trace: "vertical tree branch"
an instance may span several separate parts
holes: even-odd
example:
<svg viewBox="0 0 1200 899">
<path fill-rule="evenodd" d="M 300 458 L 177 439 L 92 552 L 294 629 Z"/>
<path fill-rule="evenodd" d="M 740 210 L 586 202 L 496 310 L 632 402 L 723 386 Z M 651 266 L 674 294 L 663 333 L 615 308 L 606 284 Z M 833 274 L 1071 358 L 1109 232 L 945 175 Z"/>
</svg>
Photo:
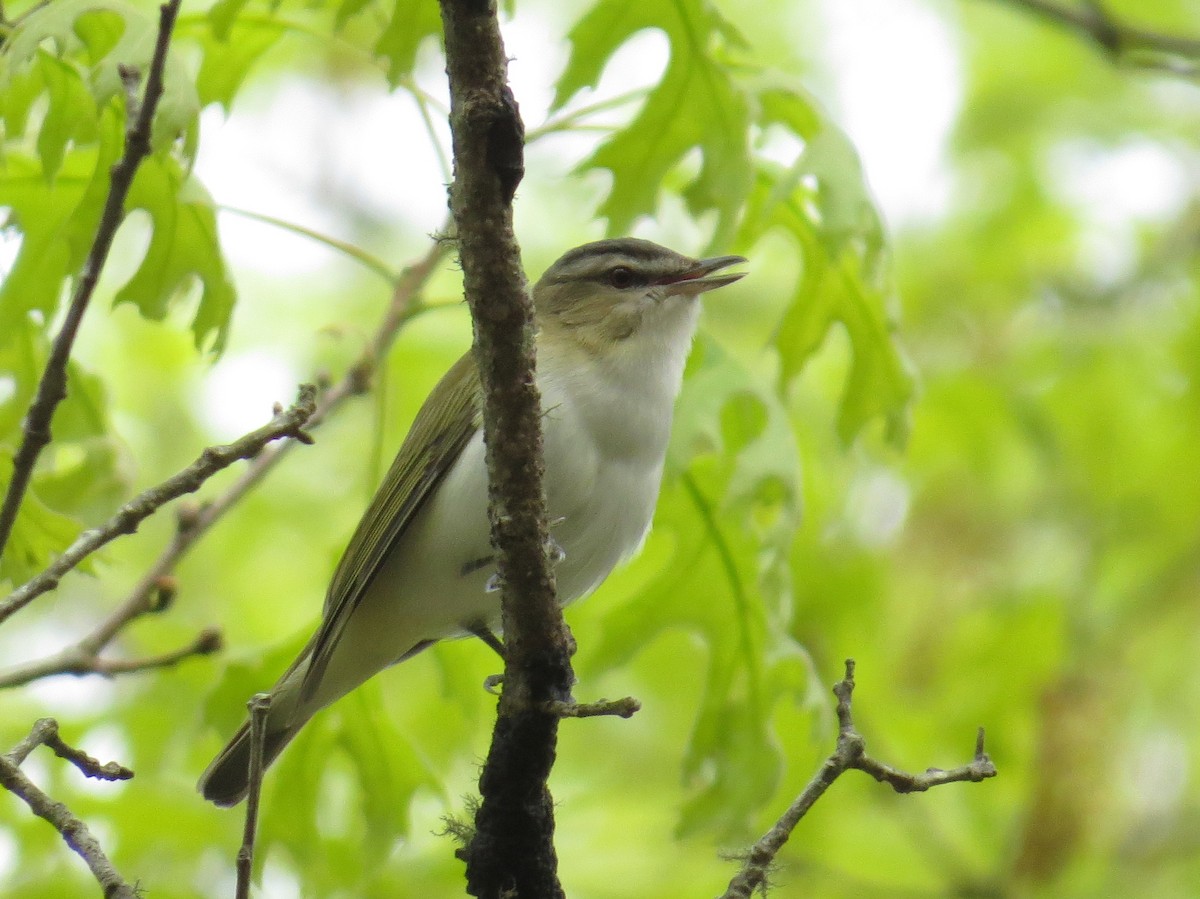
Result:
<svg viewBox="0 0 1200 899">
<path fill-rule="evenodd" d="M 39 456 L 51 439 L 51 422 L 57 406 L 67 395 L 66 372 L 75 339 L 84 314 L 89 304 L 118 228 L 123 220 L 125 201 L 140 163 L 151 151 L 151 127 L 156 109 L 163 92 L 163 76 L 168 48 L 181 0 L 170 0 L 160 8 L 160 21 L 155 48 L 140 105 L 131 100 L 127 103 L 127 124 L 123 156 L 112 168 L 110 186 L 97 231 L 85 262 L 61 328 L 54 341 L 34 398 L 24 419 L 22 441 L 13 461 L 13 471 L 0 510 L 0 556 L 4 552 Z M 128 83 L 136 79 L 136 72 L 122 68 L 122 78 Z"/>
<path fill-rule="evenodd" d="M 268 693 L 259 693 L 254 695 L 248 703 L 250 718 L 250 743 L 248 787 L 242 844 L 237 855 L 236 864 L 237 873 L 235 899 L 249 899 L 258 820 L 258 812 L 264 768 L 263 761 L 267 716 L 270 710 L 272 696 Z"/>
<path fill-rule="evenodd" d="M 554 760 L 558 719 L 550 704 L 569 699 L 573 676 L 570 665 L 571 643 L 557 601 L 548 557 L 539 397 L 534 378 L 535 364 L 533 314 L 512 225 L 511 199 L 522 177 L 524 132 L 515 100 L 507 84 L 507 62 L 493 3 L 479 0 L 441 0 L 449 81 L 455 174 L 449 201 L 458 229 L 466 295 L 475 324 L 475 351 L 484 390 L 484 427 L 489 475 L 492 533 L 498 556 L 506 650 L 505 680 L 490 751 L 480 782 L 482 802 L 476 816 L 476 834 L 466 849 L 468 892 L 479 897 L 561 897 L 553 839 L 553 804 L 546 782 Z"/>
</svg>

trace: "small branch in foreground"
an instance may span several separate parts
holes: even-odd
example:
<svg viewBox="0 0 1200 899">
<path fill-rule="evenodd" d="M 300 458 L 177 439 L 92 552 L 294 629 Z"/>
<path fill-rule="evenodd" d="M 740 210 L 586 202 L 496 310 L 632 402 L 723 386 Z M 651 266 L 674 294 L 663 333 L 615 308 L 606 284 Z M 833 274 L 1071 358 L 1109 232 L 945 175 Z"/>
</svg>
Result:
<svg viewBox="0 0 1200 899">
<path fill-rule="evenodd" d="M 572 701 L 552 701 L 545 704 L 545 708 L 549 713 L 561 718 L 583 718 L 605 716 L 614 716 L 628 719 L 641 709 L 641 703 L 632 696 L 613 701 L 603 699 L 589 703 L 579 703 Z"/>
<path fill-rule="evenodd" d="M 140 164 L 151 151 L 151 126 L 163 89 L 163 76 L 171 35 L 182 0 L 170 0 L 160 8 L 160 19 L 156 42 L 143 97 L 127 106 L 127 125 L 122 158 L 112 167 L 109 190 L 93 242 L 83 266 L 61 328 L 55 338 L 34 398 L 24 419 L 22 441 L 13 460 L 12 476 L 0 508 L 0 555 L 3 554 L 41 452 L 51 441 L 51 423 L 58 405 L 67 395 L 67 366 L 82 319 L 90 302 L 116 233 L 124 217 L 125 201 Z"/>
<path fill-rule="evenodd" d="M 86 776 L 90 778 L 113 781 L 132 779 L 133 775 L 131 770 L 114 762 L 102 764 L 96 759 L 77 749 L 70 746 L 61 739 L 56 719 L 42 718 L 35 723 L 29 735 L 7 754 L 8 759 L 19 766 L 38 745 L 45 745 L 59 757 L 72 763 Z"/>
<path fill-rule="evenodd" d="M 148 593 L 136 604 L 125 603 L 111 614 L 90 633 L 77 642 L 49 656 L 17 665 L 0 672 L 0 689 L 17 687 L 45 677 L 66 674 L 80 676 L 95 674 L 107 677 L 174 666 L 190 657 L 213 654 L 223 649 L 223 638 L 218 628 L 203 629 L 192 642 L 173 651 L 141 659 L 125 660 L 104 658 L 100 653 L 125 627 L 143 615 L 162 613 L 172 605 L 175 594 L 174 578 L 168 577 L 161 578 L 154 591 Z M 179 514 L 181 523 L 194 513 L 194 508 L 189 511 L 181 508 Z"/>
<path fill-rule="evenodd" d="M 85 753 L 66 744 L 59 735 L 57 723 L 52 719 L 39 719 L 29 735 L 11 751 L 0 756 L 0 784 L 28 805 L 33 812 L 55 827 L 69 847 L 83 858 L 101 887 L 106 899 L 137 899 L 138 891 L 119 875 L 97 840 L 83 821 L 72 814 L 65 804 L 53 800 L 24 775 L 19 766 L 38 745 L 46 745 L 60 757 L 70 761 L 87 776 L 109 780 L 123 780 L 133 776 L 131 771 L 112 761 L 103 765 Z"/>
<path fill-rule="evenodd" d="M 258 811 L 264 768 L 263 761 L 266 732 L 266 723 L 272 700 L 270 693 L 257 693 L 248 701 L 250 717 L 250 743 L 247 803 L 242 845 L 239 849 L 236 861 L 237 878 L 235 899 L 249 899 L 258 817 Z"/>
<path fill-rule="evenodd" d="M 239 460 L 255 456 L 270 442 L 286 436 L 307 444 L 311 439 L 302 428 L 314 415 L 316 387 L 303 384 L 296 402 L 287 410 L 277 410 L 272 421 L 231 444 L 206 448 L 192 465 L 158 485 L 147 490 L 124 505 L 108 522 L 97 528 L 87 530 L 44 571 L 17 589 L 0 603 L 0 623 L 37 597 L 56 587 L 62 577 L 90 555 L 119 536 L 135 532 L 139 524 L 168 502 L 196 490 L 212 475 Z M 113 636 L 109 633 L 100 643 L 105 645 Z"/>
<path fill-rule="evenodd" d="M 839 732 L 835 752 L 829 756 L 808 785 L 768 832 L 743 856 L 743 866 L 730 882 L 721 899 L 749 899 L 755 890 L 765 889 L 774 860 L 801 819 L 837 778 L 850 769 L 862 770 L 901 793 L 919 792 L 944 784 L 958 782 L 977 782 L 996 776 L 997 770 L 984 749 L 984 729 L 980 728 L 977 735 L 974 757 L 970 763 L 948 771 L 932 768 L 921 774 L 910 774 L 866 756 L 866 741 L 853 725 L 851 709 L 855 666 L 853 658 L 845 662 L 845 677 L 832 688 L 836 697 Z"/>
<path fill-rule="evenodd" d="M 1091 42 L 1115 62 L 1126 63 L 1139 68 L 1163 71 L 1180 76 L 1194 78 L 1200 75 L 1200 39 L 1182 37 L 1151 31 L 1127 24 L 1116 18 L 1100 0 L 1090 0 L 1081 6 L 1067 6 L 1051 0 L 999 0 L 1005 3 L 1028 11 Z"/>
</svg>

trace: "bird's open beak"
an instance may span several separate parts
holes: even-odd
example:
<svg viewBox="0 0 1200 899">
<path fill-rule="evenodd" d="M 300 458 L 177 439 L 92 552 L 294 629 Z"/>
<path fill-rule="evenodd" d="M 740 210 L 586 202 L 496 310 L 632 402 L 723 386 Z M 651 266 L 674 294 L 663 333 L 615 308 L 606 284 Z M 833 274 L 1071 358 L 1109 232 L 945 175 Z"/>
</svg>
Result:
<svg viewBox="0 0 1200 899">
<path fill-rule="evenodd" d="M 743 272 L 729 273 L 708 277 L 714 273 L 729 266 L 746 263 L 747 259 L 736 254 L 699 260 L 694 267 L 682 273 L 661 279 L 656 283 L 667 286 L 667 293 L 673 295 L 688 295 L 692 296 L 733 283 L 747 274 Z"/>
</svg>

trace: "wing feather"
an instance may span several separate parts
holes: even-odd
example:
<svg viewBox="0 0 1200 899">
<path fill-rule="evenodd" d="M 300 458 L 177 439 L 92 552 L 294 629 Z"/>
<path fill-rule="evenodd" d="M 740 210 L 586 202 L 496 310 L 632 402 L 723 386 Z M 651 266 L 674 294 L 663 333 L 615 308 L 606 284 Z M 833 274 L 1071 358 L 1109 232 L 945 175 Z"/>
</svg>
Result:
<svg viewBox="0 0 1200 899">
<path fill-rule="evenodd" d="M 392 549 L 481 425 L 481 389 L 473 356 L 469 351 L 449 369 L 424 403 L 382 483 L 361 520 L 335 572 L 325 600 L 323 620 L 310 645 L 310 661 L 302 686 L 302 696 L 307 700 L 314 693 L 349 618 L 362 599 Z"/>
</svg>

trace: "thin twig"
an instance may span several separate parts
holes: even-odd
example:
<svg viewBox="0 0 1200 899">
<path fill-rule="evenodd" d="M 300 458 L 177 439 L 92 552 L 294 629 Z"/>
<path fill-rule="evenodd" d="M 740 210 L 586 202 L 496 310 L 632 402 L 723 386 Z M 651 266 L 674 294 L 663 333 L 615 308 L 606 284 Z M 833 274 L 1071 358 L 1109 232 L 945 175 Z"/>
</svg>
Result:
<svg viewBox="0 0 1200 899">
<path fill-rule="evenodd" d="M 984 729 L 978 729 L 974 757 L 970 763 L 948 771 L 932 768 L 921 774 L 909 774 L 865 755 L 866 741 L 854 726 L 851 710 L 855 665 L 853 658 L 845 662 L 845 677 L 832 688 L 836 697 L 839 732 L 835 751 L 826 760 L 810 782 L 769 831 L 744 855 L 742 868 L 731 880 L 721 899 L 749 899 L 756 889 L 764 889 L 777 854 L 787 842 L 798 823 L 835 780 L 849 769 L 861 770 L 890 785 L 899 793 L 920 792 L 943 784 L 957 782 L 978 782 L 997 775 L 997 770 L 984 749 Z"/>
<path fill-rule="evenodd" d="M 277 228 L 284 231 L 309 239 L 340 253 L 357 262 L 365 268 L 383 279 L 390 285 L 395 285 L 400 276 L 388 266 L 386 262 L 356 245 L 293 222 L 263 213 L 226 204 L 218 204 L 218 210 Z"/>
<path fill-rule="evenodd" d="M 555 701 L 547 703 L 545 707 L 550 713 L 562 718 L 582 718 L 606 716 L 614 716 L 628 719 L 641 709 L 641 703 L 632 696 L 613 701 L 602 699 L 588 703 L 579 703 L 572 701 Z"/>
<path fill-rule="evenodd" d="M 210 655 L 223 650 L 223 636 L 218 628 L 205 628 L 189 643 L 172 651 L 137 659 L 107 659 L 87 649 L 91 636 L 48 657 L 12 667 L 0 673 L 0 689 L 16 687 L 47 677 L 66 674 L 76 676 L 96 674 L 107 677 L 172 667 L 189 658 Z"/>
<path fill-rule="evenodd" d="M 304 442 L 312 442 L 302 427 L 314 416 L 316 407 L 316 387 L 303 384 L 296 402 L 288 410 L 277 410 L 271 422 L 228 445 L 207 447 L 190 466 L 128 502 L 102 526 L 84 532 L 44 571 L 14 591 L 0 603 L 0 623 L 37 597 L 55 588 L 62 577 L 90 555 L 119 536 L 135 532 L 140 523 L 170 501 L 198 489 L 212 475 L 239 460 L 254 457 L 270 442 L 285 437 Z M 110 633 L 100 643 L 105 644 L 111 637 Z"/>
<path fill-rule="evenodd" d="M 66 744 L 59 735 L 57 723 L 52 719 L 39 719 L 29 735 L 11 751 L 0 756 L 0 784 L 28 805 L 34 813 L 48 822 L 58 831 L 69 847 L 84 859 L 102 889 L 106 899 L 137 899 L 138 891 L 119 875 L 98 841 L 83 821 L 74 815 L 66 805 L 52 799 L 32 782 L 19 767 L 37 745 L 47 745 L 59 756 L 71 762 L 87 776 L 111 780 L 132 778 L 132 772 L 114 762 L 103 765 L 85 753 Z"/>
<path fill-rule="evenodd" d="M 6 547 L 39 456 L 51 440 L 51 423 L 56 409 L 67 394 L 67 366 L 80 325 L 108 256 L 116 232 L 124 217 L 125 201 L 140 163 L 151 151 L 151 127 L 156 109 L 163 92 L 163 76 L 168 48 L 181 0 L 169 0 L 160 10 L 159 29 L 143 95 L 137 109 L 127 108 L 127 126 L 122 157 L 111 169 L 110 187 L 95 236 L 79 277 L 61 328 L 55 338 L 34 398 L 24 418 L 22 440 L 13 461 L 12 475 L 0 509 L 0 556 Z"/>
<path fill-rule="evenodd" d="M 1193 78 L 1200 75 L 1200 39 L 1165 34 L 1130 25 L 1116 18 L 1100 0 L 1090 0 L 1081 6 L 1069 6 L 1048 0 L 998 0 L 1013 6 L 1026 10 L 1093 43 L 1116 62 L 1129 64 L 1140 68 L 1164 71 L 1174 75 Z"/>
<path fill-rule="evenodd" d="M 263 761 L 266 732 L 266 723 L 271 704 L 271 695 L 267 693 L 257 693 L 247 702 L 250 714 L 250 743 L 247 803 L 242 845 L 239 849 L 236 862 L 237 879 L 235 899 L 249 899 L 258 817 L 258 812 L 264 768 Z"/>
</svg>

